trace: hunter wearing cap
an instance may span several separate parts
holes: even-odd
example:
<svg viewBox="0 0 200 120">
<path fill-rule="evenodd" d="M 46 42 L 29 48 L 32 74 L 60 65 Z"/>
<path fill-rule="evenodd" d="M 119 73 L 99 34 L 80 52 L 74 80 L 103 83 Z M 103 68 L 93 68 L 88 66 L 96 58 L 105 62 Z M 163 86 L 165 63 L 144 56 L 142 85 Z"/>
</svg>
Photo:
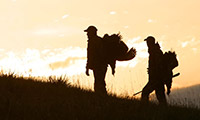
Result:
<svg viewBox="0 0 200 120">
<path fill-rule="evenodd" d="M 160 104 L 166 104 L 166 99 L 165 92 L 164 83 L 162 75 L 162 66 L 163 52 L 162 52 L 158 43 L 155 43 L 155 38 L 151 36 L 150 36 L 145 39 L 145 40 L 147 43 L 149 56 L 148 67 L 149 80 L 145 87 L 143 88 L 142 93 L 142 98 L 141 96 L 142 101 L 146 101 L 146 103 L 149 99 L 149 94 L 155 90 L 155 93 L 158 100 Z"/>
<path fill-rule="evenodd" d="M 97 28 L 94 26 L 90 26 L 83 32 L 87 32 L 88 39 L 87 56 L 86 73 L 87 76 L 89 76 L 89 69 L 92 70 L 93 70 L 94 78 L 94 89 L 95 93 L 103 95 L 106 95 L 107 93 L 106 88 L 105 77 L 107 70 L 107 64 L 105 60 L 105 56 L 103 50 L 103 43 L 102 38 L 97 35 Z"/>
</svg>

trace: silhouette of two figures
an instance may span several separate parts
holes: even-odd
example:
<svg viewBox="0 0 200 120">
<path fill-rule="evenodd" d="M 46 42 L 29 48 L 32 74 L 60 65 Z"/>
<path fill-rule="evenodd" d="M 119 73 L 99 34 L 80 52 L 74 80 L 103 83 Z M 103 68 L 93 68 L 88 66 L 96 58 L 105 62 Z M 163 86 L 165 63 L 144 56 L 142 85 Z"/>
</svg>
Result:
<svg viewBox="0 0 200 120">
<path fill-rule="evenodd" d="M 107 67 L 109 64 L 112 69 L 112 73 L 114 76 L 115 72 L 115 69 L 116 61 L 125 61 L 133 59 L 136 55 L 136 49 L 134 48 L 129 49 L 125 43 L 121 40 L 122 36 L 119 34 L 115 34 L 111 35 L 105 34 L 102 38 L 97 35 L 97 28 L 94 26 L 90 26 L 83 32 L 87 32 L 88 39 L 87 50 L 87 54 L 86 73 L 89 77 L 89 70 L 93 70 L 94 80 L 94 92 L 100 95 L 107 95 L 106 85 L 105 78 L 107 70 Z M 160 104 L 167 104 L 166 100 L 165 91 L 165 84 L 167 87 L 167 94 L 170 94 L 170 91 L 172 83 L 172 78 L 178 75 L 173 75 L 173 74 L 172 70 L 176 67 L 178 66 L 178 61 L 177 61 L 175 52 L 171 52 L 171 51 L 163 53 L 158 43 L 155 42 L 155 38 L 151 36 L 150 36 L 145 39 L 148 47 L 149 58 L 148 65 L 148 72 L 149 78 L 148 76 L 149 81 L 148 82 L 143 89 L 142 92 L 141 100 L 145 102 L 148 102 L 150 93 L 154 91 L 155 89 L 156 96 Z"/>
</svg>

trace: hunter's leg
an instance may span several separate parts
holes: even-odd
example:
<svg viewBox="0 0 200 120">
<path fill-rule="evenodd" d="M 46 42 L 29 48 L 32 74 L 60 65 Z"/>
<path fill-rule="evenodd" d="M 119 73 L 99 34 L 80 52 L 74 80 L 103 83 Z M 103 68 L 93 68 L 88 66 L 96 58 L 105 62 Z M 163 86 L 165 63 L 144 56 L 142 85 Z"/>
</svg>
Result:
<svg viewBox="0 0 200 120">
<path fill-rule="evenodd" d="M 144 102 L 148 102 L 149 100 L 149 95 L 152 91 L 153 92 L 154 89 L 153 88 L 150 82 L 148 82 L 146 86 L 143 88 L 142 93 L 141 100 Z"/>
<path fill-rule="evenodd" d="M 165 89 L 163 84 L 159 84 L 156 88 L 155 92 L 156 94 L 156 96 L 159 102 L 159 104 L 166 105 L 167 103 L 166 97 L 165 94 Z"/>
</svg>

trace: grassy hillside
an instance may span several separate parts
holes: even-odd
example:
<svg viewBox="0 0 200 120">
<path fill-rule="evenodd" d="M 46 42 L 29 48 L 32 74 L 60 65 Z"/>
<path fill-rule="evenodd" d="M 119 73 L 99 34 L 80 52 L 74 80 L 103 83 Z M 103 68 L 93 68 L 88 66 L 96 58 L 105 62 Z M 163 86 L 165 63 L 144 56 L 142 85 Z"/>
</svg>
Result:
<svg viewBox="0 0 200 120">
<path fill-rule="evenodd" d="M 170 104 L 174 104 L 183 105 L 188 107 L 199 108 L 200 110 L 200 85 L 193 85 L 195 86 L 191 86 L 183 88 L 178 89 L 174 89 L 171 95 L 170 96 L 169 102 Z"/>
<path fill-rule="evenodd" d="M 140 119 L 145 120 L 189 120 L 200 120 L 200 110 L 172 106 L 168 107 L 160 106 L 153 104 L 143 104 L 137 100 L 133 100 L 125 98 L 118 98 L 112 95 L 101 97 L 94 94 L 93 92 L 89 91 L 82 90 L 78 88 L 69 85 L 64 83 L 68 83 L 62 80 L 56 80 L 58 81 L 52 79 L 48 82 L 43 82 L 30 79 L 17 78 L 12 76 L 0 75 L 0 120 L 70 120 L 68 119 L 77 120 L 103 120 L 101 119 L 116 120 L 120 119 L 123 120 L 136 120 Z"/>
</svg>

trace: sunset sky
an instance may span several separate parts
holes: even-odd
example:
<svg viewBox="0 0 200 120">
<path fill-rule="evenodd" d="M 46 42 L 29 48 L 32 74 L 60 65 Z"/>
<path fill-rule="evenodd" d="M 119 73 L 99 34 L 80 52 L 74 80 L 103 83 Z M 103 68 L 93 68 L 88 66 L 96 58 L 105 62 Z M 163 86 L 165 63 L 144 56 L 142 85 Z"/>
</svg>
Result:
<svg viewBox="0 0 200 120">
<path fill-rule="evenodd" d="M 137 56 L 133 60 L 126 62 L 118 62 L 115 77 L 111 76 L 110 67 L 106 77 L 107 86 L 110 92 L 114 92 L 119 94 L 124 93 L 131 94 L 142 89 L 147 82 L 147 68 L 148 56 L 146 43 L 143 40 L 149 35 L 154 36 L 161 46 L 163 52 L 170 50 L 176 51 L 179 61 L 179 66 L 174 69 L 174 73 L 181 72 L 180 76 L 174 79 L 173 87 L 183 87 L 198 84 L 200 84 L 200 34 L 200 16 L 198 12 L 200 11 L 200 1 L 198 0 L 138 0 L 64 0 L 1 0 L 0 3 L 0 63 L 0 69 L 6 72 L 14 72 L 26 76 L 30 75 L 35 76 L 64 75 L 70 76 L 73 83 L 79 81 L 81 85 L 88 87 L 92 89 L 93 83 L 92 71 L 89 78 L 84 74 L 85 70 L 86 58 L 87 36 L 83 31 L 90 25 L 95 25 L 98 29 L 98 35 L 102 36 L 106 33 L 111 34 L 120 32 L 123 37 L 123 41 L 130 47 L 135 47 L 137 51 Z"/>
</svg>

